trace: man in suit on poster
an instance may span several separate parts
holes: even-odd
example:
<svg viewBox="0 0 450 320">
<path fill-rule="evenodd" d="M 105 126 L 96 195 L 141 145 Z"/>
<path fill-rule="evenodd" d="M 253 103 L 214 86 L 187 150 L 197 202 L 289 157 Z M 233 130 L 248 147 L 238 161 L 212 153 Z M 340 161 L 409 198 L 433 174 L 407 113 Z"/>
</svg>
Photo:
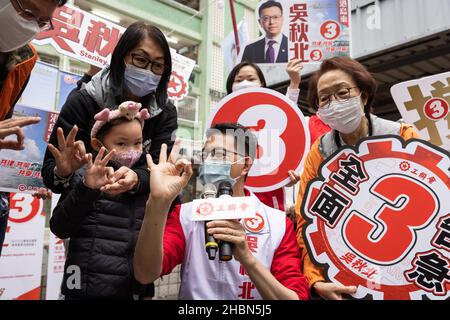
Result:
<svg viewBox="0 0 450 320">
<path fill-rule="evenodd" d="M 241 61 L 246 61 L 256 63 L 288 63 L 288 37 L 282 34 L 283 24 L 283 9 L 281 3 L 270 0 L 263 3 L 259 8 L 259 17 L 258 21 L 265 32 L 265 37 L 257 41 L 246 46 Z"/>
</svg>

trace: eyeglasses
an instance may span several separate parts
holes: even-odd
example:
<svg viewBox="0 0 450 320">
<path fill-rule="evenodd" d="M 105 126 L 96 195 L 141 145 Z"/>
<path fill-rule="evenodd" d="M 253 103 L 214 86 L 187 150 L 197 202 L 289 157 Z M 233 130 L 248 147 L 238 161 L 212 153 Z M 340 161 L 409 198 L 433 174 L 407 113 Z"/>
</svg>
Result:
<svg viewBox="0 0 450 320">
<path fill-rule="evenodd" d="M 268 15 L 261 17 L 261 20 L 265 23 L 269 22 L 271 20 L 277 21 L 281 19 L 282 17 L 282 15 L 266 16 Z"/>
<path fill-rule="evenodd" d="M 242 156 L 242 155 L 234 151 L 229 150 L 222 148 L 214 148 L 216 149 L 207 150 L 203 149 L 202 152 L 202 161 L 204 161 L 208 159 L 219 161 L 225 161 L 228 159 L 228 155 L 233 154 Z"/>
<path fill-rule="evenodd" d="M 164 73 L 165 69 L 167 66 L 164 64 L 147 58 L 143 56 L 136 53 L 132 53 L 131 55 L 132 59 L 132 64 L 136 67 L 143 69 L 147 69 L 150 63 L 151 67 L 150 71 L 151 70 L 154 73 L 158 75 L 162 75 Z"/>
<path fill-rule="evenodd" d="M 23 17 L 28 20 L 35 20 L 37 23 L 40 29 L 40 31 L 44 31 L 53 30 L 54 28 L 52 21 L 52 17 L 48 18 L 37 17 L 32 11 L 28 9 L 24 9 L 24 8 L 19 0 L 15 0 L 20 10 L 19 14 Z"/>
<path fill-rule="evenodd" d="M 325 94 L 319 95 L 317 99 L 316 100 L 316 105 L 320 108 L 328 108 L 331 103 L 331 99 L 332 95 L 337 101 L 346 101 L 350 99 L 352 97 L 351 92 L 352 89 L 356 89 L 359 87 L 351 87 L 349 88 L 342 88 L 340 89 L 336 92 L 332 94 Z"/>
</svg>

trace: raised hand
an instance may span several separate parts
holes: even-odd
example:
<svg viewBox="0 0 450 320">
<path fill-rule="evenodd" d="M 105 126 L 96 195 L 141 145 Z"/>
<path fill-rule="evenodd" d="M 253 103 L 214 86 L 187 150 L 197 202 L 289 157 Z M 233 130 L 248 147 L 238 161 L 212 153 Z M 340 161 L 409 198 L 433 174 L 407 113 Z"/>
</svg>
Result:
<svg viewBox="0 0 450 320">
<path fill-rule="evenodd" d="M 22 127 L 41 122 L 41 118 L 37 117 L 23 117 L 21 118 L 13 118 L 1 121 L 0 122 L 0 149 L 23 150 L 25 137 Z M 17 136 L 15 140 L 3 140 L 7 137 L 13 135 Z"/>
<path fill-rule="evenodd" d="M 87 154 L 87 170 L 84 179 L 84 183 L 88 188 L 97 190 L 101 188 L 105 185 L 114 183 L 114 169 L 111 167 L 107 167 L 108 162 L 114 154 L 115 150 L 113 150 L 104 157 L 106 150 L 103 146 L 96 157 L 94 162 L 92 162 L 92 154 Z"/>
<path fill-rule="evenodd" d="M 289 170 L 288 172 L 290 180 L 290 182 L 285 186 L 287 187 L 291 187 L 293 186 L 300 181 L 300 175 L 299 175 L 293 170 Z"/>
<path fill-rule="evenodd" d="M 54 157 L 56 162 L 55 172 L 59 177 L 64 178 L 69 176 L 78 169 L 82 167 L 87 162 L 87 158 L 86 149 L 84 144 L 81 140 L 75 141 L 76 135 L 78 131 L 78 127 L 75 125 L 71 130 L 65 139 L 62 128 L 58 128 L 57 131 L 58 148 L 49 143 L 48 144 L 48 148 Z"/>
<path fill-rule="evenodd" d="M 286 69 L 286 73 L 287 72 L 291 81 L 289 87 L 293 89 L 298 89 L 299 86 L 301 82 L 301 70 L 303 69 L 303 65 L 299 59 L 293 59 L 288 62 Z"/>
<path fill-rule="evenodd" d="M 172 202 L 181 191 L 187 184 L 193 172 L 191 163 L 185 159 L 179 159 L 179 154 L 181 141 L 177 139 L 172 149 L 169 159 L 167 159 L 167 144 L 162 144 L 160 153 L 159 162 L 157 165 L 153 163 L 151 156 L 147 154 L 147 162 L 150 173 L 150 197 L 154 200 L 160 200 Z"/>
</svg>

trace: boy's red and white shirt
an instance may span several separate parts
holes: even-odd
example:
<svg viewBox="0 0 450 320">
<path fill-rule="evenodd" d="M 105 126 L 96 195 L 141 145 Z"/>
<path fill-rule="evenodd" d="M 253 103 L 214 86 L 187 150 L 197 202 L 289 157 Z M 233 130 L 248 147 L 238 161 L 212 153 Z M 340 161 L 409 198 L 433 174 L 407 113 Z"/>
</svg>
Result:
<svg viewBox="0 0 450 320">
<path fill-rule="evenodd" d="M 204 231 L 205 223 L 201 221 L 192 221 L 192 203 L 187 203 L 175 207 L 168 217 L 165 229 L 163 243 L 164 251 L 163 266 L 161 275 L 168 275 L 178 264 L 182 263 L 181 279 L 182 281 L 178 298 L 185 300 L 209 299 L 224 300 L 250 300 L 262 298 L 246 271 L 240 263 L 234 259 L 227 262 L 221 262 L 217 257 L 214 261 L 209 260 L 205 248 L 205 235 Z M 249 248 L 253 254 L 274 276 L 281 284 L 297 293 L 299 299 L 309 299 L 309 289 L 306 279 L 301 273 L 301 261 L 297 246 L 294 228 L 291 221 L 286 217 L 285 213 L 267 206 L 257 200 L 256 209 L 258 217 L 241 221 L 246 230 L 247 241 Z M 245 190 L 246 196 L 256 197 L 252 192 Z"/>
</svg>

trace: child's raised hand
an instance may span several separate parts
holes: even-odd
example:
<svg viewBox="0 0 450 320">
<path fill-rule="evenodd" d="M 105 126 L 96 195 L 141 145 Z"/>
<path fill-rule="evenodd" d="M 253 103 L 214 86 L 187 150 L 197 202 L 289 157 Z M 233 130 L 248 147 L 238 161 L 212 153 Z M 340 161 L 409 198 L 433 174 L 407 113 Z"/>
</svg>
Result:
<svg viewBox="0 0 450 320">
<path fill-rule="evenodd" d="M 88 188 L 97 190 L 105 185 L 114 183 L 114 168 L 106 166 L 109 161 L 114 154 L 116 150 L 113 150 L 103 157 L 105 153 L 106 149 L 102 147 L 99 152 L 93 163 L 92 160 L 92 154 L 87 154 L 87 169 L 84 180 L 84 183 Z"/>
<path fill-rule="evenodd" d="M 55 173 L 61 177 L 65 177 L 69 176 L 74 172 L 83 166 L 87 161 L 86 149 L 84 144 L 81 140 L 75 141 L 75 138 L 79 128 L 75 125 L 71 130 L 65 139 L 62 128 L 58 128 L 57 131 L 58 148 L 49 143 L 48 146 L 48 150 L 51 152 L 55 159 L 56 165 Z"/>
<path fill-rule="evenodd" d="M 114 172 L 113 179 L 114 183 L 103 186 L 100 190 L 113 196 L 132 190 L 136 186 L 139 181 L 138 175 L 131 169 L 127 167 L 123 166 Z"/>
</svg>

